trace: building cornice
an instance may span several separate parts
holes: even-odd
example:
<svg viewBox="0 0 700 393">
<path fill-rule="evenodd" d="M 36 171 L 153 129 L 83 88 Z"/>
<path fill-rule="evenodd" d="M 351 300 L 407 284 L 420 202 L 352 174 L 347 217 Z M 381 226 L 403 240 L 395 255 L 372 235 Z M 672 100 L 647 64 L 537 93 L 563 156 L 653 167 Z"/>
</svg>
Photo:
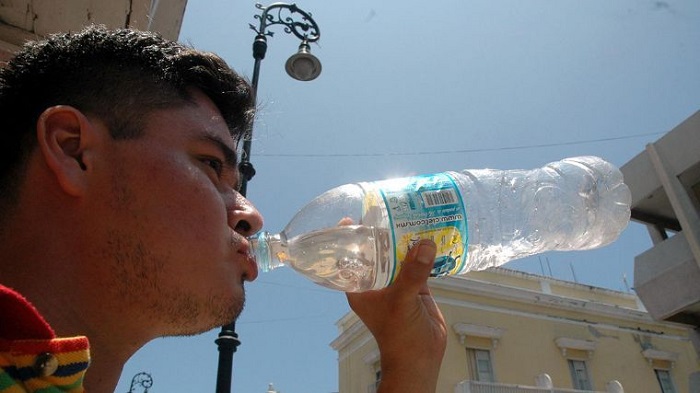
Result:
<svg viewBox="0 0 700 393">
<path fill-rule="evenodd" d="M 447 277 L 436 280 L 432 280 L 429 285 L 433 288 L 451 291 L 457 291 L 461 293 L 481 296 L 523 304 L 535 304 L 559 310 L 574 311 L 591 315 L 600 315 L 609 317 L 620 318 L 647 323 L 656 323 L 646 311 L 628 308 L 620 305 L 604 303 L 598 301 L 578 299 L 571 297 L 500 284 L 488 281 L 484 281 L 465 276 Z M 625 295 L 621 293 L 610 291 L 611 293 Z M 679 326 L 686 326 L 677 324 Z"/>
<path fill-rule="evenodd" d="M 340 351 L 347 347 L 358 335 L 368 332 L 363 322 L 351 310 L 346 316 L 341 319 L 346 328 L 342 329 L 338 337 L 330 343 L 331 348 L 337 351 Z M 368 333 L 368 339 L 362 341 L 358 346 L 363 345 L 372 338 Z M 350 318 L 355 319 L 351 322 L 349 322 Z M 349 326 L 346 324 L 350 323 Z"/>
<path fill-rule="evenodd" d="M 505 329 L 495 327 L 471 324 L 459 322 L 453 325 L 453 329 L 460 339 L 460 343 L 464 345 L 465 343 L 466 337 L 470 336 L 490 339 L 492 343 L 492 348 L 496 348 L 501 337 L 503 336 Z"/>
<path fill-rule="evenodd" d="M 565 337 L 560 337 L 554 340 L 556 345 L 561 351 L 563 357 L 567 357 L 567 350 L 576 350 L 583 351 L 587 353 L 589 358 L 591 357 L 597 345 L 596 341 L 578 339 Z"/>
</svg>

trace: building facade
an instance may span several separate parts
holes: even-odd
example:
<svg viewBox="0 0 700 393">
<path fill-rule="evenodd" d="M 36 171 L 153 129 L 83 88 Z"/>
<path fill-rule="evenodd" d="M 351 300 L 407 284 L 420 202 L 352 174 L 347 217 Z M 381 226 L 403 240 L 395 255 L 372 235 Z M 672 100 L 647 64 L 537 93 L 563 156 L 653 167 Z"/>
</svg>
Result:
<svg viewBox="0 0 700 393">
<path fill-rule="evenodd" d="M 700 110 L 648 147 L 621 168 L 632 194 L 632 219 L 647 226 L 653 244 L 650 249 L 635 257 L 635 289 L 650 313 L 655 319 L 688 323 L 700 328 L 700 249 Z"/>
<path fill-rule="evenodd" d="M 175 41 L 179 35 L 187 0 L 157 0 L 93 1 L 64 0 L 60 1 L 26 0 L 14 0 L 12 1 L 0 1 L 0 62 L 7 61 L 24 42 L 37 39 L 54 33 L 80 30 L 82 27 L 92 24 L 101 24 L 111 28 L 123 28 L 130 27 L 142 30 L 157 31 L 167 38 Z"/>
<path fill-rule="evenodd" d="M 474 393 L 531 393 L 585 391 L 642 393 L 647 392 L 680 393 L 689 391 L 689 376 L 700 369 L 700 363 L 689 337 L 689 326 L 681 323 L 655 321 L 645 310 L 639 299 L 635 295 L 499 268 L 460 276 L 431 280 L 430 287 L 447 321 L 449 332 L 447 348 L 439 378 L 437 392 Z M 339 385 L 341 393 L 371 393 L 382 376 L 376 343 L 362 322 L 351 312 L 338 321 L 339 335 L 331 344 L 339 356 Z"/>
<path fill-rule="evenodd" d="M 641 152 L 621 168 L 626 182 L 632 193 L 632 219 L 647 226 L 653 247 L 635 257 L 635 289 L 646 308 L 654 319 L 687 323 L 693 326 L 691 338 L 700 356 L 700 272 L 700 110 L 685 120 L 658 140 L 650 144 Z M 690 377 L 690 393 L 700 392 L 700 371 Z"/>
</svg>

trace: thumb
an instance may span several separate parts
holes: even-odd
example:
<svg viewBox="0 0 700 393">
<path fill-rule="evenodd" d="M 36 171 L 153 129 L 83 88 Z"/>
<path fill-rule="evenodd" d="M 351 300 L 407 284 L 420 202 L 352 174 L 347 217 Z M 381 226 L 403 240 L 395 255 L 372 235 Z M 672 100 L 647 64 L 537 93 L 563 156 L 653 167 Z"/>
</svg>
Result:
<svg viewBox="0 0 700 393">
<path fill-rule="evenodd" d="M 418 293 L 425 284 L 429 276 L 434 264 L 437 248 L 434 242 L 430 240 L 424 239 L 413 246 L 409 251 L 403 264 L 399 275 L 394 285 L 403 287 L 401 290 L 402 293 L 409 293 L 413 292 Z"/>
</svg>

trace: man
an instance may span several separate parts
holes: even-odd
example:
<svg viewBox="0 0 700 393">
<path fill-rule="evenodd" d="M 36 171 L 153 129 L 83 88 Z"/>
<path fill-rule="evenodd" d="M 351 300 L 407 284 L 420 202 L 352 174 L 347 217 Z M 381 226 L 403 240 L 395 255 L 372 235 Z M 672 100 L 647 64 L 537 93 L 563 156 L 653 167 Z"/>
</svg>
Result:
<svg viewBox="0 0 700 393">
<path fill-rule="evenodd" d="M 0 180 L 0 392 L 46 391 L 113 392 L 124 364 L 133 353 L 155 337 L 200 333 L 227 323 L 239 316 L 244 304 L 244 282 L 256 279 L 258 269 L 250 256 L 246 238 L 261 229 L 264 220 L 252 204 L 237 192 L 239 180 L 235 145 L 252 125 L 254 108 L 251 87 L 216 55 L 203 53 L 145 32 L 90 27 L 76 34 L 64 34 L 26 45 L 0 73 L 0 151 L 4 160 Z M 383 392 L 434 392 L 446 338 L 445 324 L 425 284 L 436 252 L 434 243 L 425 242 L 413 248 L 396 283 L 386 290 L 347 295 L 351 306 L 374 334 L 381 352 Z"/>
</svg>

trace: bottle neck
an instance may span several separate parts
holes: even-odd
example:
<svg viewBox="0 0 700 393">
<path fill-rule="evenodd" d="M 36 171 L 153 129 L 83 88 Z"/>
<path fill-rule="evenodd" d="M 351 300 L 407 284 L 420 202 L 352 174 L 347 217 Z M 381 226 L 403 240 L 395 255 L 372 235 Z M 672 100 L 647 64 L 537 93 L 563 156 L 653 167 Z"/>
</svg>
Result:
<svg viewBox="0 0 700 393">
<path fill-rule="evenodd" d="M 267 272 L 277 268 L 283 266 L 284 258 L 280 258 L 285 255 L 282 249 L 286 248 L 286 243 L 280 234 L 272 234 L 263 231 L 248 239 L 249 241 L 251 252 L 261 272 Z"/>
</svg>

